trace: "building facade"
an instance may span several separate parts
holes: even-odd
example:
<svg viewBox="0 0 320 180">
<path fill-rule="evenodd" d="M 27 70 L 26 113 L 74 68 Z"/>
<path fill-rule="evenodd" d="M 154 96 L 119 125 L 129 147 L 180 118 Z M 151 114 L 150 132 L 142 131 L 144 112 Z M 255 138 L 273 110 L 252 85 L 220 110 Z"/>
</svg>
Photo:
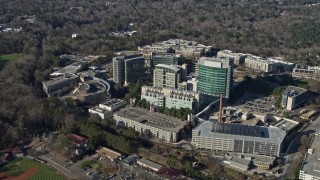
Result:
<svg viewBox="0 0 320 180">
<path fill-rule="evenodd" d="M 292 72 L 292 76 L 296 78 L 305 79 L 311 79 L 319 81 L 320 79 L 320 67 L 315 67 L 299 65 L 296 65 Z"/>
<path fill-rule="evenodd" d="M 229 50 L 222 50 L 217 53 L 217 57 L 220 58 L 226 58 L 232 60 L 235 65 L 239 65 L 244 63 L 247 56 L 246 54 L 239 53 L 235 53 Z"/>
<path fill-rule="evenodd" d="M 171 52 L 183 56 L 181 57 L 190 58 L 195 58 L 200 57 L 206 54 L 211 55 L 213 50 L 211 46 L 206 46 L 197 42 L 193 41 L 189 41 L 180 39 L 168 39 L 170 40 L 159 42 L 153 43 L 152 45 L 148 45 L 140 47 L 138 47 L 138 52 L 143 54 L 144 57 L 149 59 L 152 57 L 152 53 L 166 53 Z"/>
<path fill-rule="evenodd" d="M 200 149 L 213 150 L 219 151 L 240 153 L 261 155 L 278 157 L 280 154 L 283 140 L 286 134 L 284 131 L 278 128 L 273 128 L 254 126 L 249 126 L 237 124 L 227 124 L 206 121 L 194 128 L 192 132 L 192 142 L 196 147 Z"/>
<path fill-rule="evenodd" d="M 150 112 L 147 110 L 139 108 L 127 107 L 128 108 L 123 108 L 118 111 L 114 113 L 114 120 L 116 121 L 117 125 L 125 127 L 130 127 L 141 134 L 154 138 L 161 139 L 168 142 L 176 142 L 179 140 L 179 136 L 180 132 L 189 122 L 185 121 L 158 113 Z"/>
<path fill-rule="evenodd" d="M 291 71 L 293 69 L 294 65 L 295 64 L 279 60 L 272 58 L 268 58 L 266 59 L 258 56 L 250 55 L 252 54 L 247 54 L 247 56 L 245 59 L 245 67 L 256 70 L 257 71 L 268 73 L 277 72 Z"/>
<path fill-rule="evenodd" d="M 150 63 L 151 65 L 149 66 L 153 67 L 159 64 L 174 65 L 178 65 L 181 61 L 182 57 L 181 55 L 165 53 L 152 53 L 151 63 Z"/>
<path fill-rule="evenodd" d="M 167 87 L 176 88 L 178 87 L 178 83 L 181 82 L 182 78 L 182 72 L 181 68 L 174 66 L 162 64 L 159 64 L 155 66 L 154 71 L 154 77 L 153 79 L 154 87 Z"/>
<path fill-rule="evenodd" d="M 288 86 L 285 91 L 284 91 L 282 95 L 281 104 L 282 108 L 284 108 L 288 110 L 292 110 L 296 108 L 298 106 L 305 102 L 306 98 L 306 96 L 307 90 L 302 88 L 292 86 Z"/>
<path fill-rule="evenodd" d="M 96 115 L 100 117 L 102 119 L 107 119 L 112 118 L 112 112 L 104 109 L 100 107 L 96 106 L 92 108 L 91 108 L 88 110 L 90 114 Z"/>
<path fill-rule="evenodd" d="M 125 106 L 126 104 L 126 102 L 124 100 L 112 98 L 110 99 L 108 99 L 104 102 L 99 104 L 99 107 L 109 111 L 113 112 L 118 109 Z"/>
<path fill-rule="evenodd" d="M 301 167 L 299 175 L 299 179 L 304 180 L 320 180 L 320 156 L 319 158 L 320 150 L 320 135 L 319 133 L 312 135 L 312 139 L 309 146 L 308 152 L 305 157 Z"/>
<path fill-rule="evenodd" d="M 52 80 L 42 82 L 44 91 L 49 97 L 53 95 L 55 95 L 60 91 L 66 90 L 70 90 L 76 86 L 79 81 L 79 76 L 75 75 L 66 75 L 58 77 L 51 79 Z"/>
<path fill-rule="evenodd" d="M 201 101 L 201 94 L 196 92 L 180 90 L 172 88 L 157 88 L 145 86 L 142 87 L 141 95 L 141 99 L 144 99 L 152 105 L 157 106 L 169 108 L 174 108 L 178 109 L 183 108 L 190 108 L 188 109 L 195 111 L 193 112 L 198 112 Z"/>
<path fill-rule="evenodd" d="M 200 58 L 199 63 L 200 63 L 199 68 L 199 75 L 198 79 L 199 81 L 198 88 L 199 92 L 210 95 L 215 96 L 217 96 L 222 95 L 223 97 L 228 99 L 230 96 L 230 90 L 232 85 L 233 71 L 233 64 L 231 60 L 225 59 L 210 58 L 206 58 L 202 57 L 204 58 Z"/>
<path fill-rule="evenodd" d="M 140 79 L 145 77 L 145 60 L 140 53 L 136 55 L 121 56 L 113 58 L 113 81 L 118 84 L 124 83 L 126 84 L 130 82 L 134 82 Z"/>
</svg>

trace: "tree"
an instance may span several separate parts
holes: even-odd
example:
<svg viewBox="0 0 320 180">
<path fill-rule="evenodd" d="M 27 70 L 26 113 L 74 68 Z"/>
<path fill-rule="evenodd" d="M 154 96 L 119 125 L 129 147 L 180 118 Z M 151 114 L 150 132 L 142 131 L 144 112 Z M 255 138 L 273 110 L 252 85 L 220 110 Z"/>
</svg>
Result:
<svg viewBox="0 0 320 180">
<path fill-rule="evenodd" d="M 125 132 L 125 135 L 129 137 L 130 138 L 136 138 L 138 134 L 133 128 L 129 127 L 128 127 Z"/>
<path fill-rule="evenodd" d="M 306 149 L 308 148 L 311 140 L 310 137 L 306 136 L 308 135 L 303 135 L 300 140 L 300 143 L 303 148 Z"/>
<path fill-rule="evenodd" d="M 177 167 L 179 164 L 179 160 L 176 156 L 170 155 L 169 154 L 166 158 L 166 164 L 171 167 Z"/>
</svg>

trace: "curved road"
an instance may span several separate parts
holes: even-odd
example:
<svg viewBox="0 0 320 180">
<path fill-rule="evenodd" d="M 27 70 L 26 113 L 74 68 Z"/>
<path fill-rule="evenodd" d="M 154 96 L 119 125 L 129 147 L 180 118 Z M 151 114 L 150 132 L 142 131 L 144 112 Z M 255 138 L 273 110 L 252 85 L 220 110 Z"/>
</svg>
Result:
<svg viewBox="0 0 320 180">
<path fill-rule="evenodd" d="M 308 135 L 308 136 L 312 134 L 320 131 L 320 114 L 315 120 L 311 122 L 312 123 L 301 130 L 301 131 L 297 133 L 288 147 L 286 155 L 284 156 L 286 160 L 286 164 L 285 164 L 283 172 L 280 176 L 285 174 L 287 170 L 291 165 L 292 162 L 300 156 L 299 150 L 300 144 L 300 140 L 303 135 Z"/>
</svg>

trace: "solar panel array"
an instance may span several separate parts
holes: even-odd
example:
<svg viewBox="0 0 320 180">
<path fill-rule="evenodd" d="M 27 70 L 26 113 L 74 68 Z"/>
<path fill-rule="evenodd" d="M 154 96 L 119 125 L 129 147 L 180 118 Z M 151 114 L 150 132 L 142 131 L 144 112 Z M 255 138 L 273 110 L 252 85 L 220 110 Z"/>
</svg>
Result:
<svg viewBox="0 0 320 180">
<path fill-rule="evenodd" d="M 233 124 L 217 123 L 213 123 L 212 129 L 211 131 L 213 132 L 227 134 L 237 135 L 255 137 L 259 137 L 268 138 L 269 136 L 268 128 L 255 126 L 249 126 L 237 124 Z"/>
</svg>

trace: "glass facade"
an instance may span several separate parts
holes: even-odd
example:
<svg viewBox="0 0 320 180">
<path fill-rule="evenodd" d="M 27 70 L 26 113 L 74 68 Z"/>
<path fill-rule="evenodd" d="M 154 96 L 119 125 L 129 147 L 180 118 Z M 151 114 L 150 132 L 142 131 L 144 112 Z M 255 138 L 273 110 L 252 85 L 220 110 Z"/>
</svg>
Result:
<svg viewBox="0 0 320 180">
<path fill-rule="evenodd" d="M 130 56 L 118 57 L 113 58 L 113 81 L 120 84 L 123 83 L 134 82 L 140 79 L 145 77 L 145 60 L 142 56 L 138 55 L 134 55 Z"/>
<path fill-rule="evenodd" d="M 154 57 L 153 55 L 151 62 L 151 66 L 153 67 L 159 64 L 176 65 L 179 63 L 180 57 L 176 57 L 175 55 L 155 55 Z"/>
<path fill-rule="evenodd" d="M 231 85 L 232 71 L 232 67 L 226 68 L 220 68 L 203 65 L 201 63 L 199 70 L 199 91 L 207 94 L 219 96 L 220 95 L 224 96 L 225 98 L 229 98 L 230 89 Z"/>
</svg>

